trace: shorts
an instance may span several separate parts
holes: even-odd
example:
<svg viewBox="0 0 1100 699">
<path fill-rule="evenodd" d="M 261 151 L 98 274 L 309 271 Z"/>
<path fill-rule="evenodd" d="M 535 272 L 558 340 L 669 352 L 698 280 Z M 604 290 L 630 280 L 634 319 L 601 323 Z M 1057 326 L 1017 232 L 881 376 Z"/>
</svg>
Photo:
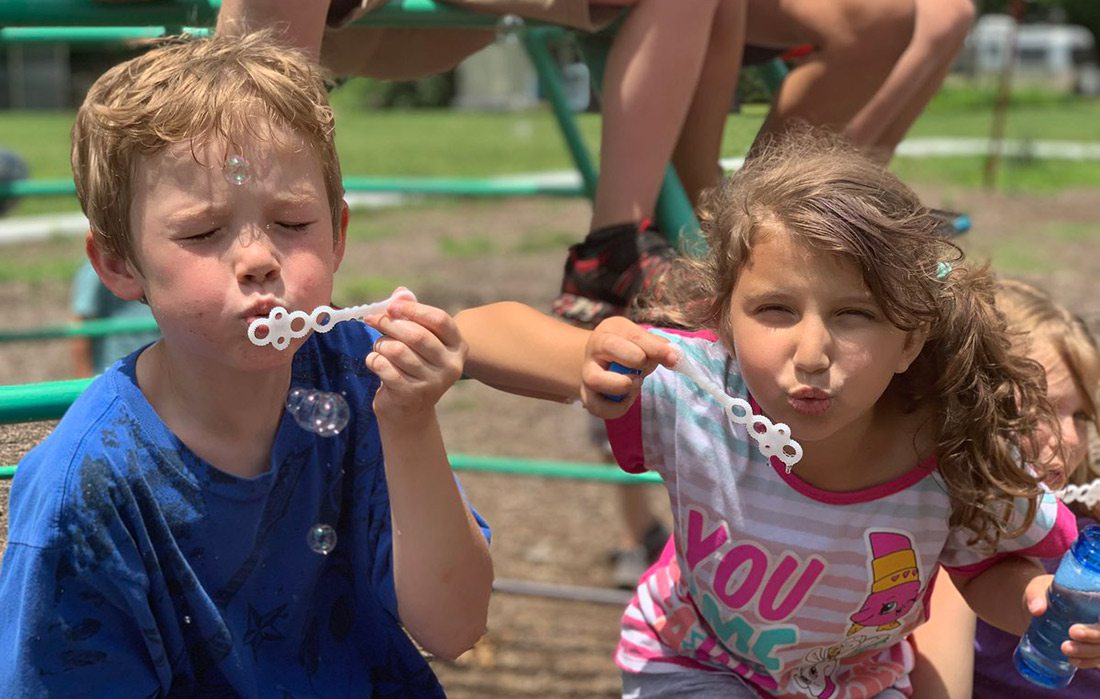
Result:
<svg viewBox="0 0 1100 699">
<path fill-rule="evenodd" d="M 321 49 L 321 62 L 336 75 L 359 75 L 391 80 L 409 80 L 450 70 L 468 56 L 496 40 L 496 29 L 416 28 L 348 26 L 358 18 L 385 4 L 388 0 L 332 0 L 328 17 L 328 26 Z M 594 32 L 606 27 L 622 12 L 622 7 L 590 6 L 589 0 L 442 0 L 448 4 L 499 15 L 512 14 L 588 32 Z"/>
<path fill-rule="evenodd" d="M 737 676 L 728 673 L 697 670 L 686 670 L 666 673 L 640 673 L 622 672 L 623 699 L 759 699 L 760 695 Z"/>
<path fill-rule="evenodd" d="M 728 673 L 697 670 L 686 670 L 666 673 L 638 673 L 622 672 L 623 699 L 759 699 L 760 694 L 737 676 Z M 876 695 L 873 699 L 907 699 L 906 695 L 898 689 L 890 688 Z"/>
</svg>

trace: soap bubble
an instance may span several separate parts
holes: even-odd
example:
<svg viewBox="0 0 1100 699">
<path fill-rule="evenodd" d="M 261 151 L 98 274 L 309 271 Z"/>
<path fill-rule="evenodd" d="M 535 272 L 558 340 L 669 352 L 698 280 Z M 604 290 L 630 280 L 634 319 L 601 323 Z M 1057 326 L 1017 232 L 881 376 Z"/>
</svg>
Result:
<svg viewBox="0 0 1100 699">
<path fill-rule="evenodd" d="M 496 27 L 496 37 L 498 42 L 514 44 L 518 42 L 521 35 L 525 28 L 525 22 L 520 16 L 513 14 L 504 14 L 498 21 Z"/>
<path fill-rule="evenodd" d="M 294 388 L 287 395 L 286 408 L 302 428 L 324 437 L 330 437 L 339 434 L 350 421 L 350 407 L 342 395 L 314 389 Z"/>
<path fill-rule="evenodd" d="M 309 531 L 307 537 L 307 542 L 311 550 L 322 555 L 327 555 L 333 551 L 337 542 L 337 534 L 334 528 L 327 524 L 315 524 Z"/>
<path fill-rule="evenodd" d="M 248 182 L 251 176 L 249 165 L 242 155 L 233 154 L 228 156 L 225 161 L 223 169 L 223 174 L 227 181 L 236 185 L 242 185 Z"/>
</svg>

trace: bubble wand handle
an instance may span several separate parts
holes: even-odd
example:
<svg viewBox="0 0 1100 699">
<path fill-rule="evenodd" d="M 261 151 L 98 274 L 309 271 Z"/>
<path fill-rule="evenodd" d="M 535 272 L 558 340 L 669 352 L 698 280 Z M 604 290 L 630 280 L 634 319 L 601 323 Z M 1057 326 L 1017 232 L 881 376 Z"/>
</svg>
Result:
<svg viewBox="0 0 1100 699">
<path fill-rule="evenodd" d="M 319 306 L 311 312 L 299 311 L 288 312 L 284 307 L 278 306 L 272 309 L 266 318 L 259 318 L 250 323 L 247 334 L 248 338 L 254 345 L 261 346 L 270 345 L 280 351 L 288 347 L 291 340 L 302 337 L 312 331 L 328 333 L 338 322 L 362 318 L 385 311 L 389 304 L 398 299 L 406 299 L 416 302 L 414 293 L 406 289 L 401 289 L 382 301 L 337 309 L 324 305 Z"/>
</svg>

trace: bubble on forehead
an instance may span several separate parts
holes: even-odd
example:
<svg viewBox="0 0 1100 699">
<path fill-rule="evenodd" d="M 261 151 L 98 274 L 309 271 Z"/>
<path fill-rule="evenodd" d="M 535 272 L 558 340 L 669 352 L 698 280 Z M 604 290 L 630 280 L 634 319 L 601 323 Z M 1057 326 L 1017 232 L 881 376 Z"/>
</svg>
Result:
<svg viewBox="0 0 1100 699">
<path fill-rule="evenodd" d="M 223 175 L 227 181 L 238 186 L 246 184 L 251 178 L 252 173 L 248 162 L 242 155 L 234 153 L 227 156 L 223 166 Z"/>
</svg>

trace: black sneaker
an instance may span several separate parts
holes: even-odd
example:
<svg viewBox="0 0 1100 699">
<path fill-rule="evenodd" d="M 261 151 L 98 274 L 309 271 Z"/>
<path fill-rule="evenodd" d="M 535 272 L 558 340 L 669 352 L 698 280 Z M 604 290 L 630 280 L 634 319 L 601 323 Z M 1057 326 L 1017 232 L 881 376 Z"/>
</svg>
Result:
<svg viewBox="0 0 1100 699">
<path fill-rule="evenodd" d="M 640 292 L 651 287 L 663 272 L 667 270 L 676 254 L 665 238 L 646 220 L 640 224 L 628 223 L 607 227 L 591 232 L 581 243 L 571 246 L 565 266 L 560 296 L 552 303 L 554 314 L 577 325 L 593 327 L 605 318 L 615 315 L 625 315 L 634 297 Z"/>
</svg>

